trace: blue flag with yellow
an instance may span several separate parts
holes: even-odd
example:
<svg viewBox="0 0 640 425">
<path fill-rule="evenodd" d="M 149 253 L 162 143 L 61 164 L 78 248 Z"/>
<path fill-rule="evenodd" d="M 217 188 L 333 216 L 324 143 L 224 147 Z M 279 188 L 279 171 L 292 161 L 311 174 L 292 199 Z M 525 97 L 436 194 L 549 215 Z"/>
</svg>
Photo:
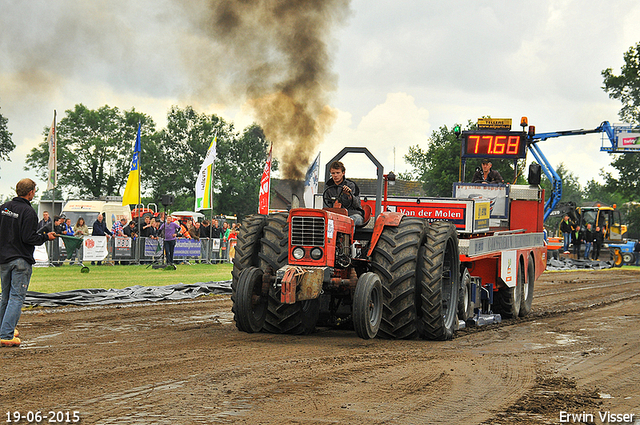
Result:
<svg viewBox="0 0 640 425">
<path fill-rule="evenodd" d="M 141 149 L 141 123 L 139 123 L 137 134 L 130 171 L 122 200 L 122 205 L 126 205 L 133 204 L 138 205 L 140 202 L 140 176 L 139 157 Z"/>
</svg>

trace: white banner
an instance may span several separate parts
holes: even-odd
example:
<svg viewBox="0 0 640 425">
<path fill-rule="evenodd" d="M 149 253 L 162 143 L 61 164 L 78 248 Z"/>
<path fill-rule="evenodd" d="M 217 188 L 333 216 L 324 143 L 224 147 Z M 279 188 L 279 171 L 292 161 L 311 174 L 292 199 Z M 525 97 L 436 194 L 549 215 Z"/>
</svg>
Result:
<svg viewBox="0 0 640 425">
<path fill-rule="evenodd" d="M 83 261 L 102 261 L 107 257 L 108 253 L 107 236 L 85 236 L 83 242 Z"/>
<path fill-rule="evenodd" d="M 49 262 L 49 259 L 46 247 L 46 244 L 41 244 L 43 245 L 35 246 L 34 253 L 34 258 L 36 261 L 36 265 L 41 266 L 47 266 Z"/>
</svg>

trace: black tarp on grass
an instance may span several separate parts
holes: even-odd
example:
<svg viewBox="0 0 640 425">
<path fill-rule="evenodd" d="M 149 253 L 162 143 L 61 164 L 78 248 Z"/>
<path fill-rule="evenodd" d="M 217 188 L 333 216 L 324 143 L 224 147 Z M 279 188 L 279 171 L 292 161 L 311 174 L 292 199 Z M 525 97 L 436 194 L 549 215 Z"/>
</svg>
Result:
<svg viewBox="0 0 640 425">
<path fill-rule="evenodd" d="M 104 305 L 145 301 L 181 300 L 190 299 L 209 294 L 220 294 L 231 293 L 231 281 L 188 284 L 179 284 L 163 286 L 142 286 L 138 285 L 121 289 L 85 289 L 73 290 L 55 293 L 44 293 L 28 291 L 24 304 L 28 306 L 49 307 L 55 307 L 73 305 L 85 306 L 90 305 Z"/>
<path fill-rule="evenodd" d="M 598 270 L 612 268 L 614 263 L 610 261 L 575 259 L 564 257 L 559 259 L 548 258 L 546 270 L 554 271 L 565 270 L 576 270 L 580 269 L 587 270 Z"/>
</svg>

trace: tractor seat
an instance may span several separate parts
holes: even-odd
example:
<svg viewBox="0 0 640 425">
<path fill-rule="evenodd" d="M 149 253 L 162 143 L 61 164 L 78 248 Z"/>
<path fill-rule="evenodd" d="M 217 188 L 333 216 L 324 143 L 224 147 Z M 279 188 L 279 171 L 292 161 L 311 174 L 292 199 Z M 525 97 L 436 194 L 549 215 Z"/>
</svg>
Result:
<svg viewBox="0 0 640 425">
<path fill-rule="evenodd" d="M 364 216 L 363 225 L 359 227 L 365 227 L 368 223 L 370 219 L 372 216 L 372 209 L 370 205 L 366 204 L 365 203 L 362 207 L 364 211 Z"/>
</svg>

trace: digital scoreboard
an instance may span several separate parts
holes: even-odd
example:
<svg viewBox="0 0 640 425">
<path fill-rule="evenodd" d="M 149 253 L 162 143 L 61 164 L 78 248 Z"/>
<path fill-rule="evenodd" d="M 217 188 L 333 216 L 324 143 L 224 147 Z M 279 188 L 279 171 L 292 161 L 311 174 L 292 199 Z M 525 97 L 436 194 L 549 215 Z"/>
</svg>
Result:
<svg viewBox="0 0 640 425">
<path fill-rule="evenodd" d="M 508 159 L 518 159 L 526 157 L 527 136 L 524 132 L 498 131 L 473 131 L 462 133 L 462 158 L 483 158 Z"/>
</svg>

